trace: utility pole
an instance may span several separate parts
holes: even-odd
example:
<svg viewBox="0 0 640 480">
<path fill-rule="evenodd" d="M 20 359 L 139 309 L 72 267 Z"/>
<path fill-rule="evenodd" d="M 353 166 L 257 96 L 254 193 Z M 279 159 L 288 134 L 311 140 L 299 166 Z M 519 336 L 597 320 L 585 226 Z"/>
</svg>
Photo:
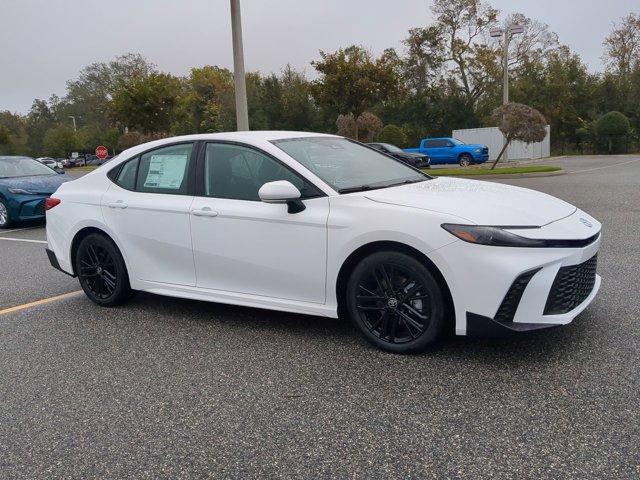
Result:
<svg viewBox="0 0 640 480">
<path fill-rule="evenodd" d="M 244 64 L 240 3 L 239 0 L 230 0 L 232 31 L 233 52 L 234 64 L 235 100 L 236 107 L 237 127 L 237 131 L 245 131 L 249 130 L 248 110 Z"/>
<path fill-rule="evenodd" d="M 72 119 L 74 132 L 77 132 L 76 117 L 71 115 L 68 116 Z"/>
<path fill-rule="evenodd" d="M 489 35 L 493 38 L 498 38 L 503 37 L 503 57 L 502 61 L 503 65 L 503 106 L 509 103 L 509 67 L 508 63 L 509 45 L 512 35 L 519 34 L 524 32 L 524 26 L 520 25 L 509 25 L 506 29 L 498 28 L 492 28 Z M 503 161 L 508 161 L 508 154 L 506 149 L 503 155 Z M 504 140 L 506 144 L 506 137 Z"/>
</svg>

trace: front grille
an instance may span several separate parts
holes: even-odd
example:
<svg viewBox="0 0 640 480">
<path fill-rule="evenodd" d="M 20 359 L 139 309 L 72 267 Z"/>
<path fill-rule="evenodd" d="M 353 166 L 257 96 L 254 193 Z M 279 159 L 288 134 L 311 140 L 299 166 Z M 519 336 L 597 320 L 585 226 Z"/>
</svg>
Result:
<svg viewBox="0 0 640 480">
<path fill-rule="evenodd" d="M 527 272 L 518 276 L 511 286 L 504 298 L 494 318 L 494 320 L 501 322 L 509 322 L 513 321 L 516 311 L 525 289 L 531 279 L 541 268 L 537 268 L 537 269 Z"/>
<path fill-rule="evenodd" d="M 592 291 L 595 284 L 597 261 L 597 255 L 594 255 L 592 258 L 580 264 L 560 268 L 552 285 L 544 310 L 544 315 L 564 314 L 572 310 L 582 303 L 589 295 Z"/>
<path fill-rule="evenodd" d="M 484 147 L 482 150 L 483 155 L 484 154 L 488 154 L 488 147 Z"/>
</svg>

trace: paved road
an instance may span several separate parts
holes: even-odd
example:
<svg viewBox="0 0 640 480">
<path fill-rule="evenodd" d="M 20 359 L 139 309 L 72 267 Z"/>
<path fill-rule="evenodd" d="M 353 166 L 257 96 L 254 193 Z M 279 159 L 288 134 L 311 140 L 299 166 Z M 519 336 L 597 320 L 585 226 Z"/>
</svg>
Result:
<svg viewBox="0 0 640 480">
<path fill-rule="evenodd" d="M 80 296 L 0 316 L 0 478 L 211 477 L 380 478 L 637 478 L 640 474 L 640 344 L 638 280 L 640 251 L 637 229 L 640 224 L 640 157 L 613 157 L 558 160 L 570 174 L 554 177 L 509 180 L 504 182 L 542 190 L 570 201 L 602 220 L 605 229 L 598 267 L 604 283 L 597 302 L 567 327 L 529 337 L 500 341 L 453 339 L 434 352 L 421 356 L 397 356 L 377 351 L 358 339 L 350 325 L 340 321 L 139 294 L 127 307 L 99 309 Z M 0 240 L 2 306 L 77 289 L 76 281 L 45 268 L 41 244 Z M 33 239 L 43 238 L 39 229 L 0 235 Z"/>
</svg>

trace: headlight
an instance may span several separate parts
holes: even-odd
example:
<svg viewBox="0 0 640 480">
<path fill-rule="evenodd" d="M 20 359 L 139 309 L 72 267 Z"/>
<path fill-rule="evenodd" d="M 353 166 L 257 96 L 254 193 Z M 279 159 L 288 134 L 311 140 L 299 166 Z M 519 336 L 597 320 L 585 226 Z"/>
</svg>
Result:
<svg viewBox="0 0 640 480">
<path fill-rule="evenodd" d="M 473 151 L 475 151 L 475 153 L 481 153 L 482 151 L 482 149 L 481 148 L 477 148 Z"/>
<path fill-rule="evenodd" d="M 31 195 L 36 195 L 36 193 L 28 191 L 23 189 L 17 188 L 8 188 L 9 192 L 14 194 Z"/>
<path fill-rule="evenodd" d="M 507 231 L 500 227 L 482 226 L 447 224 L 441 224 L 442 227 L 456 237 L 466 242 L 482 245 L 509 247 L 546 247 L 548 243 L 544 240 L 526 238 Z"/>
</svg>

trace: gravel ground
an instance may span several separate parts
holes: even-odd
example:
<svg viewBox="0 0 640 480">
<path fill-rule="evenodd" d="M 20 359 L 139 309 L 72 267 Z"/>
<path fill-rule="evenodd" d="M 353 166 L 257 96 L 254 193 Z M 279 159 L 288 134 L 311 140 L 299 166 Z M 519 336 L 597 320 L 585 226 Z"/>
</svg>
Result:
<svg viewBox="0 0 640 480">
<path fill-rule="evenodd" d="M 638 289 L 640 246 L 636 231 L 640 221 L 640 157 L 571 158 L 554 161 L 570 173 L 557 177 L 504 180 L 561 197 L 590 212 L 605 225 L 598 267 L 604 281 L 597 301 L 569 326 L 534 335 L 499 341 L 453 338 L 431 353 L 420 356 L 398 356 L 375 350 L 359 339 L 350 325 L 342 321 L 139 294 L 129 306 L 100 310 L 81 295 L 0 317 L 0 478 L 168 478 L 205 477 L 228 478 L 278 477 L 295 478 L 638 478 L 640 474 L 640 372 L 640 304 Z M 5 274 L 0 278 L 0 307 L 78 289 L 76 281 L 45 267 L 41 244 L 0 241 L 0 257 Z"/>
</svg>

